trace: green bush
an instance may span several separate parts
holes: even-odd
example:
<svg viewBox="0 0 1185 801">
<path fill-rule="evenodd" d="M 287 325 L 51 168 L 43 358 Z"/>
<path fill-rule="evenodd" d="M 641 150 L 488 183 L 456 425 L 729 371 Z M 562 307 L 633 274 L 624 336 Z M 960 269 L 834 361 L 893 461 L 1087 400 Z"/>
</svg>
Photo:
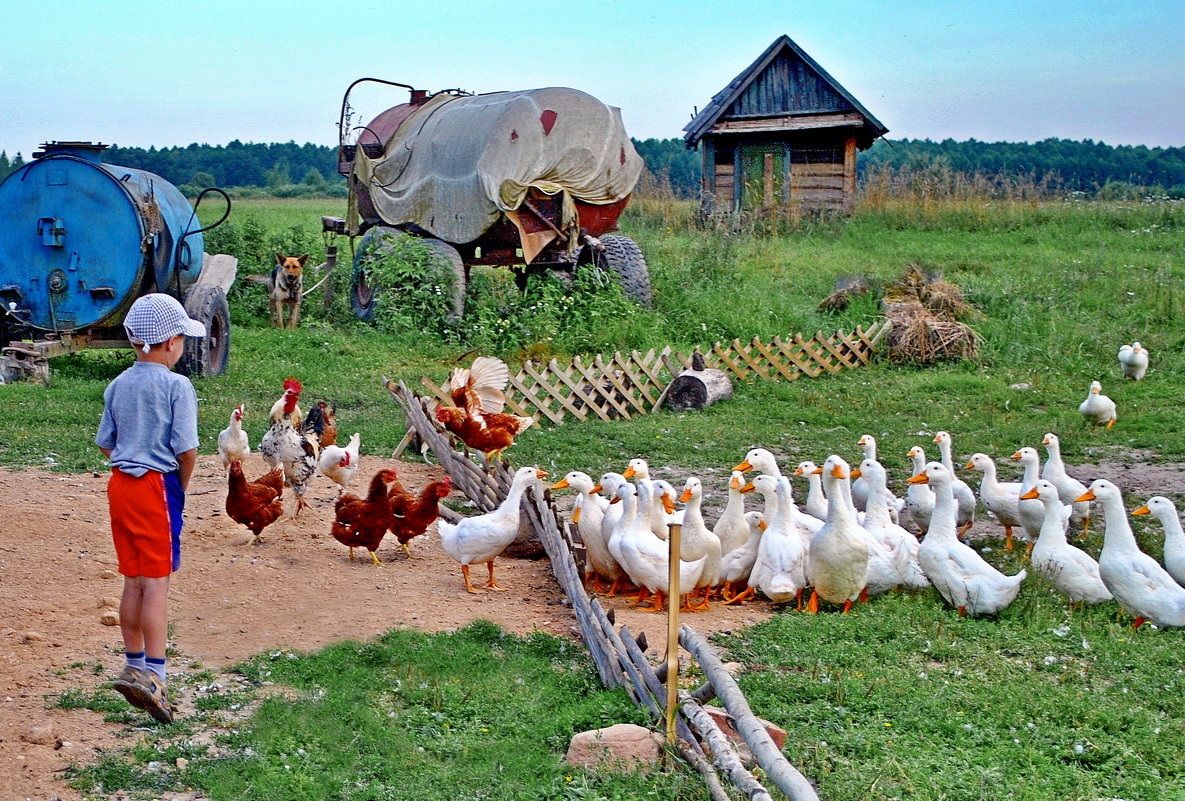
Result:
<svg viewBox="0 0 1185 801">
<path fill-rule="evenodd" d="M 367 249 L 359 252 L 358 263 L 367 282 L 377 293 L 374 322 L 382 330 L 392 333 L 410 333 L 431 331 L 441 334 L 447 333 L 447 319 L 452 307 L 451 297 L 456 277 L 451 269 L 423 239 L 408 235 L 384 235 L 369 241 Z"/>
</svg>

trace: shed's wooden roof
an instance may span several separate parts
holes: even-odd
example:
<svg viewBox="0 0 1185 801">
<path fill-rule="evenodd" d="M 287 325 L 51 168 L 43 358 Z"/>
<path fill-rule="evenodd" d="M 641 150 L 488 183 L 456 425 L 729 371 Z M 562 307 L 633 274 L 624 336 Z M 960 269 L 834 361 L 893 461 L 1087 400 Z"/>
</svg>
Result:
<svg viewBox="0 0 1185 801">
<path fill-rule="evenodd" d="M 888 129 L 836 80 L 787 36 L 783 35 L 776 40 L 747 68 L 737 76 L 705 106 L 685 128 L 685 143 L 691 148 L 723 118 L 754 118 L 778 116 L 856 112 L 862 119 L 860 145 L 866 148 L 877 138 L 887 133 Z"/>
</svg>

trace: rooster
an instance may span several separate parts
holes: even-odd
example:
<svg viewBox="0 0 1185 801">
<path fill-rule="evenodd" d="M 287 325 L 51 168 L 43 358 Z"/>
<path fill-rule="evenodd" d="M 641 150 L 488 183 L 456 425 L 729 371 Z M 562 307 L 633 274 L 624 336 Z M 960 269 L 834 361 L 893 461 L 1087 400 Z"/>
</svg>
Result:
<svg viewBox="0 0 1185 801">
<path fill-rule="evenodd" d="M 336 445 L 337 439 L 336 414 L 336 406 L 330 407 L 324 400 L 312 407 L 304 421 L 302 432 L 322 449 L 332 445 Z"/>
<path fill-rule="evenodd" d="M 502 413 L 505 403 L 504 389 L 509 380 L 509 369 L 505 363 L 495 357 L 477 357 L 469 369 L 455 368 L 442 388 L 451 396 L 454 406 L 438 405 L 435 410 L 435 417 L 446 429 L 454 434 L 467 446 L 483 452 L 488 463 L 495 457 L 501 458 L 502 452 L 514 442 L 514 438 L 534 422 L 532 417 Z"/>
<path fill-rule="evenodd" d="M 309 480 L 316 471 L 317 463 L 316 447 L 302 431 L 302 420 L 298 402 L 302 386 L 296 378 L 288 378 L 284 384 L 284 393 L 270 411 L 271 426 L 262 439 L 259 450 L 265 462 L 273 467 L 282 465 L 286 481 L 292 489 L 297 501 L 295 517 L 306 504 L 303 497 Z"/>
<path fill-rule="evenodd" d="M 225 505 L 228 516 L 236 522 L 246 526 L 253 534 L 252 544 L 257 543 L 264 528 L 277 520 L 283 513 L 282 501 L 283 473 L 277 467 L 254 482 L 246 480 L 241 460 L 233 460 L 229 466 L 228 489 Z"/>
<path fill-rule="evenodd" d="M 232 462 L 244 460 L 250 453 L 248 434 L 242 428 L 242 422 L 244 407 L 240 404 L 232 410 L 228 427 L 220 432 L 218 436 L 218 452 L 224 466 L 224 474 L 229 469 Z"/>
<path fill-rule="evenodd" d="M 354 433 L 351 437 L 345 448 L 332 444 L 323 448 L 318 459 L 318 466 L 322 474 L 339 485 L 339 494 L 346 489 L 359 468 L 360 433 Z"/>
<path fill-rule="evenodd" d="M 439 516 L 438 502 L 444 499 L 451 492 L 451 479 L 446 476 L 441 479 L 428 484 L 418 496 L 413 496 L 412 500 L 398 509 L 392 504 L 393 510 L 390 529 L 409 558 L 422 558 L 412 556 L 408 544 L 411 539 L 424 533 L 427 529 Z M 389 499 L 394 492 L 389 490 Z"/>
<path fill-rule="evenodd" d="M 375 565 L 381 564 L 376 552 L 392 521 L 391 505 L 387 495 L 389 482 L 397 479 L 396 471 L 389 469 L 379 471 L 372 477 L 366 499 L 349 493 L 344 494 L 335 502 L 335 519 L 330 532 L 335 539 L 350 549 L 350 560 L 354 559 L 354 547 L 364 547 L 368 549 Z"/>
</svg>

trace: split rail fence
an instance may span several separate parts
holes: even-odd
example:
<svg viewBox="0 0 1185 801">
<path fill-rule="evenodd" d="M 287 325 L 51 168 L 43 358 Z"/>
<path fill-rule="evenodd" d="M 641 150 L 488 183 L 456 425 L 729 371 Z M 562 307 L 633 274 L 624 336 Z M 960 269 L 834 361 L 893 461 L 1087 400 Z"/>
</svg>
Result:
<svg viewBox="0 0 1185 801">
<path fill-rule="evenodd" d="M 678 353 L 666 346 L 661 351 L 615 353 L 610 356 L 598 355 L 587 361 L 578 356 L 564 364 L 553 358 L 546 365 L 527 362 L 510 379 L 505 402 L 512 413 L 559 425 L 569 418 L 611 420 L 652 413 L 662 405 L 669 384 L 680 372 L 691 367 L 693 354 Z M 757 337 L 747 342 L 715 343 L 703 355 L 706 366 L 726 372 L 739 381 L 790 380 L 836 373 L 868 364 L 878 342 L 889 332 L 892 323 L 881 319 L 866 330 L 859 326 L 851 333 L 840 330 L 829 336 L 820 331 L 809 339 L 800 334 L 785 338 L 775 337 L 767 343 Z M 447 393 L 426 377 L 421 379 L 422 385 L 443 402 L 452 403 Z"/>
<path fill-rule="evenodd" d="M 679 692 L 676 728 L 679 753 L 702 775 L 713 801 L 728 801 L 731 797 L 722 785 L 721 776 L 750 801 L 772 801 L 772 796 L 745 764 L 735 747 L 702 705 L 718 697 L 769 782 L 773 783 L 791 801 L 819 801 L 809 781 L 789 762 L 750 709 L 746 699 L 712 647 L 692 628 L 681 626 L 679 644 L 696 658 L 708 681 L 694 692 Z M 647 645 L 644 634 L 635 637 L 626 625 L 615 629 L 614 612 L 586 593 L 582 581 L 583 548 L 566 517 L 552 504 L 550 492 L 537 486 L 524 494 L 521 511 L 549 558 L 556 580 L 569 600 L 583 637 L 604 686 L 608 688 L 624 686 L 636 703 L 655 722 L 663 720 L 666 701 L 664 665 L 657 671 L 645 656 Z M 382 380 L 407 415 L 409 435 L 413 430 L 433 452 L 456 486 L 483 512 L 492 510 L 506 498 L 512 479 L 512 470 L 500 461 L 481 467 L 455 449 L 426 413 L 425 401 L 402 383 Z M 441 505 L 442 515 L 456 520 L 457 514 Z"/>
</svg>

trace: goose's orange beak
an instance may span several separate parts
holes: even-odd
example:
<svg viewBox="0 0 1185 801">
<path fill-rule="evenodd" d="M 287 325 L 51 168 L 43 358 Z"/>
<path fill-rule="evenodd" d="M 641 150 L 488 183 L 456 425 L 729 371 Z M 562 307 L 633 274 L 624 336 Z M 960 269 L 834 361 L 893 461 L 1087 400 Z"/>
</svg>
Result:
<svg viewBox="0 0 1185 801">
<path fill-rule="evenodd" d="M 759 523 L 759 530 L 764 531 L 768 528 L 768 524 L 766 520 L 762 519 Z"/>
<path fill-rule="evenodd" d="M 565 489 L 570 486 L 568 480 L 564 478 L 552 485 L 551 485 L 550 489 L 555 490 Z"/>
<path fill-rule="evenodd" d="M 793 475 L 797 476 L 801 476 L 804 475 L 804 470 L 800 467 L 796 467 L 793 473 Z"/>
<path fill-rule="evenodd" d="M 933 440 L 934 443 L 939 443 L 940 441 L 940 437 L 936 435 Z"/>
<path fill-rule="evenodd" d="M 853 479 L 859 478 L 863 475 L 861 471 L 858 467 L 852 469 L 849 476 Z"/>
<path fill-rule="evenodd" d="M 755 487 L 753 483 L 749 482 L 743 486 L 739 491 L 743 494 L 747 494 L 751 493 L 755 491 Z"/>
<path fill-rule="evenodd" d="M 1092 490 L 1089 489 L 1083 494 L 1074 500 L 1075 503 L 1091 501 L 1096 500 L 1096 497 Z"/>
<path fill-rule="evenodd" d="M 675 504 L 668 494 L 664 492 L 661 499 L 664 509 L 667 514 L 673 513 L 676 509 Z"/>
<path fill-rule="evenodd" d="M 744 473 L 749 471 L 749 470 L 753 469 L 753 465 L 746 459 L 739 464 L 732 468 L 732 471 L 738 471 Z"/>
<path fill-rule="evenodd" d="M 740 489 L 742 485 L 741 480 L 734 477 L 731 477 L 729 485 L 730 489 Z"/>
<path fill-rule="evenodd" d="M 924 473 L 919 473 L 907 479 L 907 483 L 914 484 L 928 484 L 929 482 L 928 476 Z"/>
<path fill-rule="evenodd" d="M 636 474 L 636 469 L 632 466 L 628 466 L 622 475 L 626 478 L 633 478 Z"/>
<path fill-rule="evenodd" d="M 965 469 L 973 469 L 975 466 L 973 462 L 972 461 L 968 461 L 964 466 Z"/>
<path fill-rule="evenodd" d="M 542 470 L 537 468 L 536 471 L 536 478 L 540 479 L 548 477 L 548 473 Z"/>
<path fill-rule="evenodd" d="M 678 500 L 682 503 L 687 503 L 692 498 L 692 494 L 690 489 L 685 489 Z"/>
<path fill-rule="evenodd" d="M 843 479 L 847 478 L 847 477 L 842 468 L 838 464 L 833 466 L 831 473 L 835 478 L 839 479 Z"/>
<path fill-rule="evenodd" d="M 603 487 L 600 483 L 596 483 L 592 488 L 589 493 L 598 494 L 603 491 Z"/>
<path fill-rule="evenodd" d="M 1146 515 L 1150 514 L 1150 507 L 1146 504 L 1130 513 L 1134 516 Z"/>
<path fill-rule="evenodd" d="M 1039 495 L 1035 487 L 1019 496 L 1019 500 L 1028 500 L 1039 499 Z"/>
<path fill-rule="evenodd" d="M 1019 460 L 1022 458 L 1022 454 L 1018 451 L 1013 454 L 1011 458 L 1015 460 Z"/>
<path fill-rule="evenodd" d="M 610 500 L 610 504 L 615 504 L 621 501 L 621 497 L 616 495 Z"/>
<path fill-rule="evenodd" d="M 1043 438 L 1042 443 L 1042 444 L 1047 446 L 1050 444 L 1050 440 L 1048 436 L 1047 436 Z"/>
<path fill-rule="evenodd" d="M 822 475 L 823 472 L 822 467 L 816 467 L 816 469 L 812 471 L 811 470 L 811 474 L 816 475 Z"/>
</svg>

